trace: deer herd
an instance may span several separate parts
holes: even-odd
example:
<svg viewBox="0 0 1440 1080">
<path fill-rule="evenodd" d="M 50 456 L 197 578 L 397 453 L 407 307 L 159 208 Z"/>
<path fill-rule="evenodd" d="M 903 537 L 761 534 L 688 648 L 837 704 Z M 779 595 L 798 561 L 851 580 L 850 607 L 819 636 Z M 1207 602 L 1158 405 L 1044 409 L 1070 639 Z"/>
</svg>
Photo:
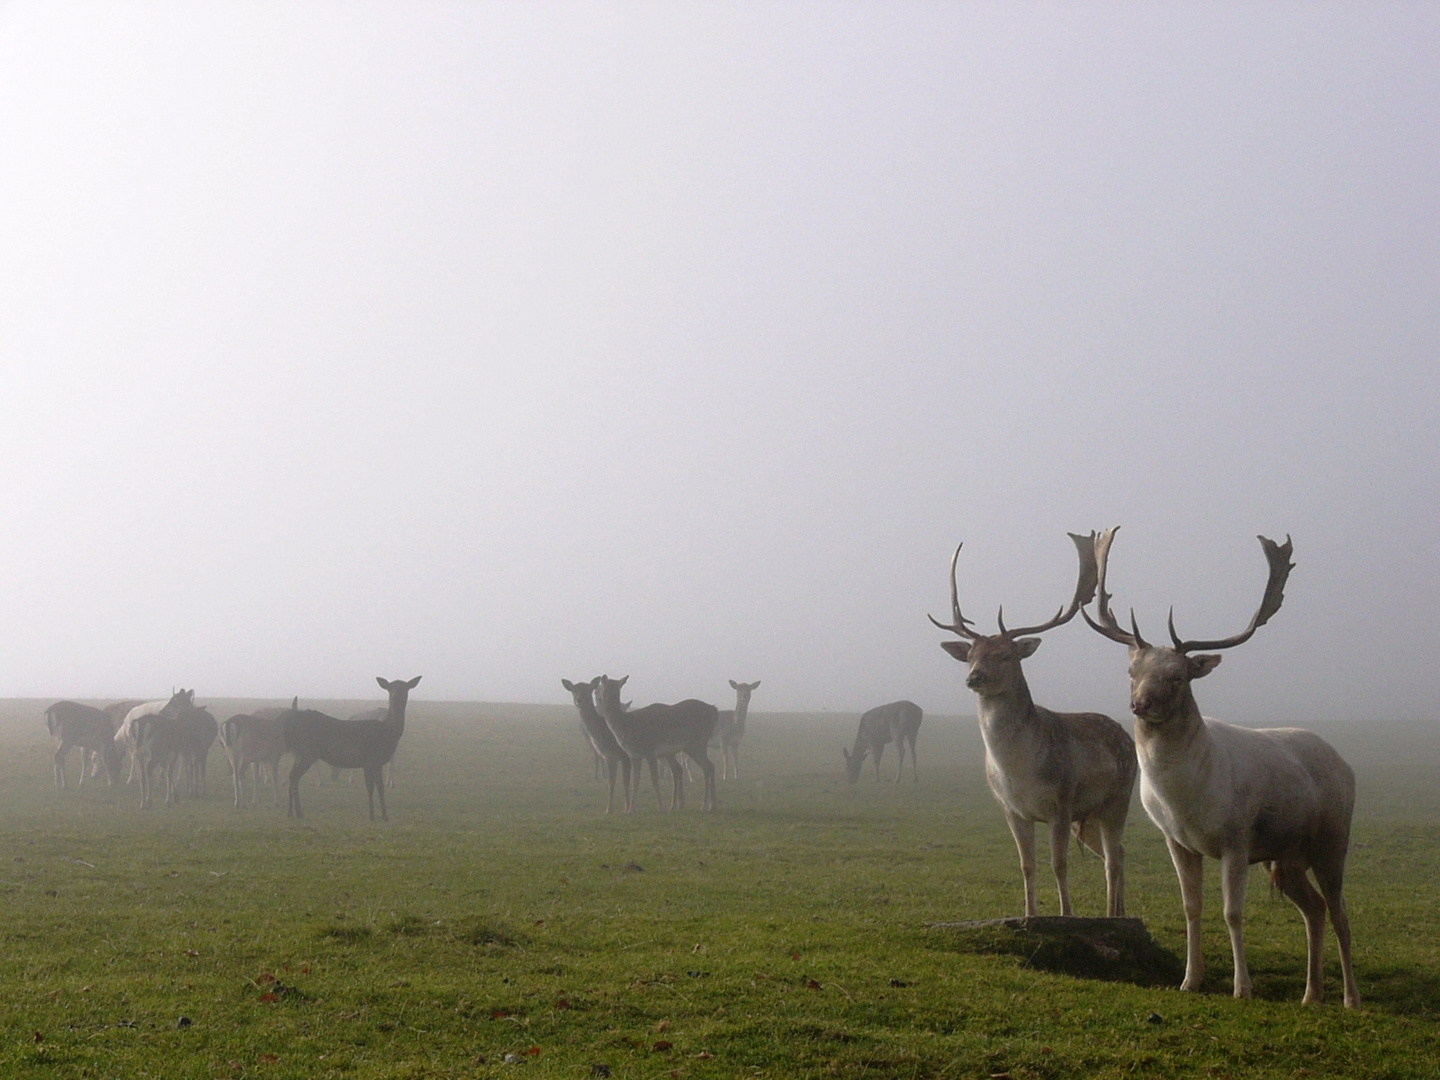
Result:
<svg viewBox="0 0 1440 1080">
<path fill-rule="evenodd" d="M 940 645 L 966 667 L 965 685 L 975 693 L 987 782 L 1002 810 L 1019 854 L 1026 917 L 1038 915 L 1034 827 L 1045 824 L 1062 918 L 1073 915 L 1067 876 L 1070 837 L 1103 858 L 1107 917 L 1125 916 L 1125 826 L 1137 775 L 1142 807 L 1162 833 L 1178 878 L 1186 924 L 1185 990 L 1199 991 L 1204 971 L 1200 931 L 1203 858 L 1219 859 L 1224 916 L 1234 960 L 1234 996 L 1249 997 L 1253 989 L 1245 957 L 1243 911 L 1249 866 L 1264 863 L 1272 884 L 1299 908 L 1306 926 L 1308 953 L 1305 1004 L 1322 1000 L 1323 935 L 1327 912 L 1339 942 L 1345 1006 L 1359 1006 L 1342 885 L 1355 793 L 1354 772 L 1328 743 L 1303 728 L 1242 728 L 1201 716 L 1192 684 L 1216 669 L 1223 650 L 1242 645 L 1280 609 L 1293 546 L 1259 537 L 1270 571 L 1260 605 L 1242 633 L 1211 640 L 1181 640 L 1169 618 L 1170 646 L 1148 644 L 1132 611 L 1128 630 L 1115 619 L 1106 577 L 1116 527 L 1099 534 L 1070 534 L 1079 556 L 1078 580 L 1071 600 L 1046 622 L 1007 628 L 1001 607 L 994 634 L 982 634 L 961 609 L 957 579 L 960 546 L 950 560 L 951 623 L 931 622 L 958 637 Z M 242 806 L 247 774 L 255 803 L 262 772 L 268 772 L 278 806 L 280 762 L 289 754 L 288 814 L 301 817 L 300 780 L 316 762 L 363 772 L 372 820 L 378 794 L 381 818 L 387 818 L 383 772 L 404 734 L 407 700 L 420 678 L 376 681 L 389 697 L 387 705 L 343 720 L 292 704 L 216 720 L 184 689 L 167 700 L 117 702 L 103 709 L 64 700 L 46 709 L 46 724 L 55 742 L 55 785 L 65 787 L 64 760 L 71 746 L 82 749 L 81 783 L 101 771 L 114 783 L 127 753 L 140 780 L 142 809 L 151 807 L 154 773 L 164 778 L 166 803 L 204 792 L 206 755 L 217 737 L 230 763 L 235 806 Z M 615 781 L 621 779 L 624 810 L 632 811 L 645 765 L 662 810 L 658 764 L 665 761 L 672 778 L 670 809 L 681 808 L 691 763 L 704 775 L 703 810 L 717 809 L 717 767 L 708 752 L 718 749 L 722 779 L 736 778 L 751 695 L 761 684 L 731 681 L 736 707 L 725 711 L 698 699 L 632 708 L 620 695 L 628 679 L 601 675 L 587 681 L 560 680 L 572 697 L 597 767 L 610 781 L 606 813 L 615 809 Z M 1127 647 L 1134 736 L 1108 715 L 1054 712 L 1034 702 L 1021 663 L 1039 649 L 1042 635 L 1072 621 L 1078 612 L 1096 633 Z M 884 748 L 896 745 L 898 784 L 909 748 L 912 779 L 919 781 L 915 744 L 924 711 L 903 699 L 863 713 L 853 748 L 843 751 L 846 776 L 855 783 L 868 756 L 878 781 Z"/>
</svg>

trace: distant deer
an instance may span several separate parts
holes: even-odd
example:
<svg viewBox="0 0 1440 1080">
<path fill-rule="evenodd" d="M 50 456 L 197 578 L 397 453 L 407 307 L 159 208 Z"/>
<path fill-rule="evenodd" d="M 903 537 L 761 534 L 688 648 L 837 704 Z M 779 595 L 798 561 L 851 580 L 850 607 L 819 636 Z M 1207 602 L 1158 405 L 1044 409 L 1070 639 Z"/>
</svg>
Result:
<svg viewBox="0 0 1440 1080">
<path fill-rule="evenodd" d="M 1104 856 L 1107 917 L 1124 916 L 1124 850 L 1122 839 L 1137 770 L 1133 739 L 1116 720 L 1099 713 L 1058 713 L 1034 704 L 1021 663 L 1042 644 L 1038 635 L 1070 621 L 1096 590 L 1096 569 L 1092 535 L 1069 534 L 1080 556 L 1079 577 L 1072 602 L 1044 624 L 1007 629 L 1000 609 L 997 635 L 980 635 L 961 613 L 955 574 L 961 548 L 957 546 L 950 568 L 953 624 L 932 623 L 967 640 L 941 642 L 946 652 L 969 667 L 965 684 L 978 695 L 977 716 L 985 748 L 986 775 L 990 788 L 1002 807 L 1020 856 L 1027 918 L 1037 915 L 1035 872 L 1035 822 L 1049 823 L 1052 866 L 1058 890 L 1062 917 L 1073 915 L 1068 886 L 1068 852 L 1072 826 L 1081 843 Z"/>
<path fill-rule="evenodd" d="M 1342 890 L 1355 792 L 1354 772 L 1330 745 L 1310 731 L 1294 728 L 1248 729 L 1201 717 L 1191 684 L 1213 671 L 1223 657 L 1198 651 L 1227 649 L 1244 643 L 1281 608 L 1293 546 L 1258 537 L 1270 568 L 1262 601 L 1246 630 L 1225 639 L 1182 641 L 1174 629 L 1173 608 L 1167 625 L 1174 647 L 1150 645 L 1143 639 L 1132 611 L 1129 632 L 1117 625 L 1105 586 L 1108 557 L 1116 530 L 1111 528 L 1094 541 L 1099 570 L 1098 623 L 1085 614 L 1086 622 L 1105 637 L 1128 647 L 1131 707 L 1135 717 L 1143 807 L 1164 835 L 1179 880 L 1186 920 L 1187 963 L 1181 990 L 1200 991 L 1204 968 L 1201 941 L 1202 864 L 1204 856 L 1220 859 L 1224 915 L 1232 946 L 1235 997 L 1250 997 L 1252 992 L 1243 939 L 1243 911 L 1249 864 L 1265 862 L 1273 884 L 1300 909 L 1307 929 L 1308 964 L 1304 1004 L 1321 1002 L 1324 924 L 1328 907 L 1339 945 L 1345 1006 L 1358 1007 L 1360 1000 L 1352 968 L 1350 927 Z M 1314 871 L 1318 894 L 1307 872 Z"/>
<path fill-rule="evenodd" d="M 114 741 L 114 729 L 109 716 L 102 710 L 70 701 L 60 701 L 50 706 L 45 712 L 47 729 L 57 745 L 54 756 L 54 776 L 56 787 L 63 789 L 67 786 L 64 768 L 69 749 L 73 746 L 81 748 L 81 766 L 79 786 L 83 788 L 87 775 L 87 760 L 92 754 L 101 762 L 108 784 L 113 785 L 120 775 L 121 759 Z"/>
<path fill-rule="evenodd" d="M 617 772 L 623 770 L 625 812 L 630 813 L 633 808 L 633 795 L 631 787 L 632 769 L 631 758 L 620 745 L 595 706 L 594 694 L 600 685 L 600 677 L 587 682 L 573 682 L 562 678 L 562 684 L 571 694 L 580 716 L 582 727 L 597 758 L 605 763 L 609 781 L 609 795 L 606 814 L 613 812 L 614 790 Z"/>
<path fill-rule="evenodd" d="M 248 769 L 252 775 L 252 806 L 257 802 L 261 767 L 269 767 L 274 801 L 278 807 L 278 766 L 286 751 L 282 718 L 288 711 L 298 711 L 298 698 L 292 701 L 291 709 L 270 708 L 258 710 L 250 714 L 239 714 L 231 717 L 221 725 L 220 740 L 231 767 L 236 810 L 241 808 L 245 775 Z"/>
<path fill-rule="evenodd" d="M 378 791 L 382 819 L 388 820 L 382 774 L 383 767 L 392 757 L 404 730 L 408 693 L 419 683 L 421 676 L 406 681 L 377 678 L 377 682 L 390 696 L 385 719 L 346 721 L 316 711 L 292 709 L 283 717 L 285 744 L 294 759 L 289 775 L 289 796 L 288 815 L 303 818 L 299 792 L 300 778 L 317 761 L 343 768 L 362 768 L 364 772 L 371 821 L 374 817 L 374 797 Z"/>
<path fill-rule="evenodd" d="M 722 764 L 721 779 L 738 779 L 738 747 L 745 734 L 745 727 L 751 695 L 760 685 L 760 680 L 750 684 L 738 683 L 732 679 L 728 683 L 736 692 L 736 707 L 732 710 L 720 710 L 716 738 L 711 741 L 712 748 L 718 747 L 722 752 Z"/>
<path fill-rule="evenodd" d="M 122 753 L 129 752 L 131 756 L 131 766 L 127 779 L 127 783 L 134 779 L 140 763 L 134 756 L 134 750 L 137 744 L 133 731 L 136 721 L 144 716 L 158 715 L 168 710 L 167 715 L 174 715 L 180 708 L 193 705 L 194 690 L 186 691 L 182 689 L 174 693 L 170 699 L 150 701 L 133 706 L 125 715 L 124 719 L 116 730 L 114 740 Z"/>
<path fill-rule="evenodd" d="M 179 713 L 182 723 L 182 742 L 180 754 L 182 782 L 189 797 L 202 797 L 207 794 L 206 783 L 206 768 L 209 751 L 217 739 L 218 723 L 205 707 L 191 707 Z"/>
<path fill-rule="evenodd" d="M 136 706 L 144 703 L 138 700 L 125 700 L 106 705 L 101 709 L 110 719 L 112 723 L 112 733 L 119 728 L 128 712 Z M 86 765 L 86 770 L 91 778 L 98 776 L 101 770 L 101 753 L 93 750 L 82 750 L 82 760 Z"/>
<path fill-rule="evenodd" d="M 714 705 L 691 698 L 675 704 L 653 704 L 637 709 L 626 710 L 620 701 L 620 691 L 630 676 L 613 681 L 603 674 L 600 678 L 597 708 L 619 744 L 635 761 L 650 760 L 653 782 L 656 757 L 670 758 L 675 788 L 672 807 L 683 806 L 683 774 L 674 756 L 683 752 L 701 768 L 705 779 L 705 794 L 702 805 L 704 810 L 713 810 L 717 807 L 715 766 L 708 756 L 707 747 L 718 722 L 718 710 Z"/>
<path fill-rule="evenodd" d="M 185 733 L 185 723 L 181 716 L 173 712 L 148 713 L 134 719 L 131 726 L 134 743 L 134 760 L 139 772 L 141 788 L 141 809 L 151 809 L 153 773 L 158 766 L 164 776 L 166 787 L 165 804 L 170 805 L 179 803 L 178 767 Z"/>
<path fill-rule="evenodd" d="M 919 728 L 923 719 L 923 710 L 913 702 L 902 700 L 870 709 L 861 716 L 853 750 L 843 750 L 847 777 L 852 784 L 858 781 L 863 761 L 868 757 L 873 759 L 876 782 L 880 780 L 880 762 L 885 746 L 893 742 L 899 753 L 899 765 L 895 781 L 899 782 L 903 774 L 903 763 L 907 741 L 910 749 L 913 777 L 918 782 L 915 747 Z"/>
</svg>

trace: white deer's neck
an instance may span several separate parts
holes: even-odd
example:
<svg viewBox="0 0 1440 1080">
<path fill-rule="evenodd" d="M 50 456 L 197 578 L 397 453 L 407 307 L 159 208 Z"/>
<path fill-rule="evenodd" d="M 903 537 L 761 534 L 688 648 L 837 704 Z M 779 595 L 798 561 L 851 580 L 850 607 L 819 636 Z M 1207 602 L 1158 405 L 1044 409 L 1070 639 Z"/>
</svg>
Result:
<svg viewBox="0 0 1440 1080">
<path fill-rule="evenodd" d="M 1146 783 L 1168 803 L 1181 807 L 1203 798 L 1211 785 L 1216 764 L 1216 749 L 1213 738 L 1192 697 L 1187 699 L 1175 714 L 1158 724 L 1136 717 L 1135 732 L 1137 755 Z"/>
<path fill-rule="evenodd" d="M 985 743 L 992 751 L 1025 737 L 1035 723 L 1036 709 L 1023 675 L 1016 680 L 1006 692 L 998 695 L 977 695 L 977 717 Z"/>
</svg>

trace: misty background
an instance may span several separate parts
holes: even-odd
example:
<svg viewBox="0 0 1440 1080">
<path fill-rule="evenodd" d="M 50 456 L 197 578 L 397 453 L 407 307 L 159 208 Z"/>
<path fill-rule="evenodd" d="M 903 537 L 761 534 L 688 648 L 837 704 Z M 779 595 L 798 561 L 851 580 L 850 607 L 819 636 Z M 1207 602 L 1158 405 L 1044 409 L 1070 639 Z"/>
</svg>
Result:
<svg viewBox="0 0 1440 1080">
<path fill-rule="evenodd" d="M 0 3 L 0 696 L 154 696 L 191 685 L 206 697 L 379 697 L 373 678 L 425 676 L 416 698 L 565 702 L 559 679 L 628 674 L 635 703 L 695 696 L 730 705 L 728 679 L 763 681 L 754 710 L 856 710 L 903 695 L 935 713 L 972 712 L 973 700 L 925 614 L 948 620 L 947 560 L 959 540 L 961 605 L 980 627 L 1043 621 L 1072 595 L 1077 561 L 1066 533 L 1122 525 L 1110 565 L 1117 610 L 1160 641 L 1171 603 L 1182 637 L 1228 636 L 1247 625 L 1267 573 L 1256 535 L 1295 539 L 1295 564 L 1282 611 L 1196 689 L 1207 714 L 1247 722 L 1433 717 L 1440 692 L 1440 437 L 1440 8 L 1430 5 L 462 4 L 458 3 L 78 4 Z M 1050 633 L 1026 671 L 1041 703 L 1128 716 L 1124 651 L 1076 622 Z"/>
</svg>

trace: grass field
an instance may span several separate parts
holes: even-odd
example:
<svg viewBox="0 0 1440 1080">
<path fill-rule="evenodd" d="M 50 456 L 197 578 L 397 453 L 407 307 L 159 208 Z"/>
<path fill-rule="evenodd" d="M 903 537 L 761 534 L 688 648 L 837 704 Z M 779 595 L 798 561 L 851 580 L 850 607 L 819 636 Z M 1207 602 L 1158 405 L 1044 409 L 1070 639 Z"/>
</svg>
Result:
<svg viewBox="0 0 1440 1080">
<path fill-rule="evenodd" d="M 1205 995 L 1035 971 L 1021 957 L 974 954 L 928 923 L 1018 914 L 1022 899 L 1014 847 L 984 783 L 974 719 L 929 715 L 919 737 L 921 783 L 845 783 L 839 749 L 853 737 L 854 717 L 751 714 L 741 780 L 721 784 L 719 813 L 658 813 L 647 781 L 636 815 L 604 817 L 604 796 L 570 708 L 436 703 L 413 700 L 387 823 L 367 821 L 363 787 L 305 778 L 306 821 L 293 823 L 267 801 L 237 814 L 219 747 L 210 756 L 210 797 L 140 812 L 138 787 L 89 786 L 55 791 L 39 701 L 0 702 L 0 888 L 3 892 L 0 1074 L 57 1077 L 877 1077 L 1418 1077 L 1440 1072 L 1440 730 L 1433 724 L 1316 727 L 1356 767 L 1360 792 L 1347 885 L 1363 1010 L 1342 1010 L 1334 936 L 1327 935 L 1326 1005 L 1301 1008 L 1306 945 L 1300 916 L 1252 870 L 1246 928 L 1257 999 L 1233 1001 L 1216 866 L 1207 864 Z M 1183 919 L 1176 882 L 1159 835 L 1136 803 L 1130 818 L 1127 906 L 1165 947 L 1183 956 Z M 1104 887 L 1098 859 L 1071 860 L 1078 914 L 1101 914 Z M 1042 854 L 1041 913 L 1057 912 L 1047 858 Z M 245 703 L 211 702 L 221 717 Z M 343 716 L 350 703 L 316 703 Z"/>
</svg>

